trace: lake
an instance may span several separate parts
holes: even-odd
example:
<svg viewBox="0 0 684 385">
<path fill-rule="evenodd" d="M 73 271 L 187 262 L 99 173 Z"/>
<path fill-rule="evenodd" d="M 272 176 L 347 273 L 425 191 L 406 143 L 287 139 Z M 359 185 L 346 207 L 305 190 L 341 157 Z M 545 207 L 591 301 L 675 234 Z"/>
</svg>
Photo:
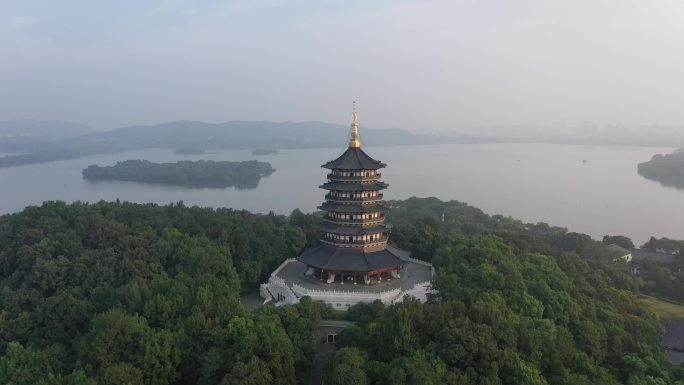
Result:
<svg viewBox="0 0 684 385">
<path fill-rule="evenodd" d="M 672 152 L 670 148 L 591 146 L 540 144 L 446 144 L 437 145 L 364 148 L 370 155 L 388 164 L 382 177 L 390 186 L 385 195 L 386 199 L 435 196 L 445 200 L 459 200 L 479 208 L 490 214 L 502 214 L 530 222 L 544 222 L 588 234 L 598 239 L 607 234 L 629 235 L 636 243 L 643 243 L 652 235 L 684 239 L 684 191 L 666 187 L 637 175 L 637 163 L 650 159 L 653 154 Z M 43 164 L 0 169 L 0 213 L 16 212 L 28 205 L 36 205 L 46 200 L 83 201 L 116 200 L 165 203 L 182 201 L 186 204 L 213 207 L 229 207 L 258 212 L 274 211 L 279 214 L 289 214 L 295 207 L 310 213 L 322 202 L 324 193 L 318 186 L 324 182 L 326 172 L 319 166 L 343 152 L 342 148 L 332 149 L 280 150 L 277 155 L 254 156 L 250 151 L 219 151 L 201 155 L 177 155 L 171 150 L 154 149 L 92 156 Z M 270 162 L 277 171 L 261 181 L 254 190 L 219 189 L 202 189 L 110 181 L 87 181 L 82 178 L 81 170 L 91 164 L 113 165 L 117 160 L 142 159 L 158 162 L 170 162 L 183 159 L 240 160 L 256 159 Z"/>
</svg>

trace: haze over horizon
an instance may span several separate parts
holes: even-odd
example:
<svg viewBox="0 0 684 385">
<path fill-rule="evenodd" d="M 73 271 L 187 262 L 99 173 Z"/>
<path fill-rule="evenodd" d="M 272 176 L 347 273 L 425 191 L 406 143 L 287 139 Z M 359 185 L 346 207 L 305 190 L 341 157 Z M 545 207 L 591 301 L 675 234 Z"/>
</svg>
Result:
<svg viewBox="0 0 684 385">
<path fill-rule="evenodd" d="M 59 2 L 6 0 L 0 3 L 0 83 L 7 92 L 0 93 L 0 120 L 31 119 L 74 121 L 100 130 L 185 119 L 213 122 L 238 120 L 347 122 L 351 100 L 357 100 L 363 126 L 407 128 L 417 132 L 472 133 L 483 127 L 500 127 L 503 136 L 510 127 L 520 127 L 531 135 L 543 133 L 548 128 L 576 133 L 607 125 L 618 131 L 625 127 L 663 125 L 676 134 L 684 124 L 680 106 L 684 104 L 684 2 L 671 0 L 645 2 L 611 0 L 597 2 L 585 0 L 544 2 L 530 1 L 440 1 L 314 2 L 279 0 L 257 1 L 123 1 L 104 5 L 87 1 Z"/>
</svg>

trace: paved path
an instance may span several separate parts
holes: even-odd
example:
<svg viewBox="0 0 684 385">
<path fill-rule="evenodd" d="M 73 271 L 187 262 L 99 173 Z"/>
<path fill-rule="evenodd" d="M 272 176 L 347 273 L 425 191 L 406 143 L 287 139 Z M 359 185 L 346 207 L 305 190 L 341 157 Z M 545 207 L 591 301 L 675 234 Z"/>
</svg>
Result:
<svg viewBox="0 0 684 385">
<path fill-rule="evenodd" d="M 332 320 L 322 320 L 316 329 L 317 345 L 312 365 L 309 385 L 321 385 L 323 377 L 323 368 L 325 361 L 327 355 L 335 351 L 335 345 L 332 343 L 327 343 L 327 335 L 332 332 L 338 333 L 343 329 L 354 324 L 348 321 Z"/>
<path fill-rule="evenodd" d="M 673 320 L 667 322 L 664 327 L 663 342 L 667 355 L 673 363 L 678 364 L 684 362 L 684 321 L 680 320 Z"/>
<path fill-rule="evenodd" d="M 254 309 L 258 307 L 262 306 L 264 300 L 260 296 L 259 289 L 256 290 L 247 294 L 242 296 L 240 300 L 245 309 L 250 310 Z"/>
</svg>

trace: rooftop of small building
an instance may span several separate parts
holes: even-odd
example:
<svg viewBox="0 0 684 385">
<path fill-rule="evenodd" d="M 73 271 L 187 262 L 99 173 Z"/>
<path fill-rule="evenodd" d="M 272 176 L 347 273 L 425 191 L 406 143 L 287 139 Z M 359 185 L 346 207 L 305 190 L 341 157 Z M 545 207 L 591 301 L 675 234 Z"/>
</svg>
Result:
<svg viewBox="0 0 684 385">
<path fill-rule="evenodd" d="M 675 260 L 675 255 L 670 254 L 661 252 L 648 250 L 644 249 L 634 248 L 628 249 L 616 244 L 610 244 L 605 247 L 617 254 L 625 255 L 630 254 L 632 255 L 632 262 L 642 262 L 646 260 L 652 260 L 653 262 L 667 264 L 671 263 Z"/>
<path fill-rule="evenodd" d="M 631 252 L 633 261 L 637 261 L 638 262 L 647 260 L 651 260 L 658 263 L 668 264 L 673 262 L 676 256 L 671 254 L 661 252 L 653 251 L 642 249 L 632 249 Z"/>
</svg>

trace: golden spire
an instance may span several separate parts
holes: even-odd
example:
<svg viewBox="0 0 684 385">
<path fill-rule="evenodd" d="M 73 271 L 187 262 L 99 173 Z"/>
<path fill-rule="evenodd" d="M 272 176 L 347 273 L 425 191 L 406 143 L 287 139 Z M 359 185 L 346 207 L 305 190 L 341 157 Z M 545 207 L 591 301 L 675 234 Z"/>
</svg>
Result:
<svg viewBox="0 0 684 385">
<path fill-rule="evenodd" d="M 358 130 L 358 126 L 357 122 L 358 118 L 356 111 L 356 103 L 354 100 L 353 105 L 352 119 L 351 128 L 351 137 L 349 143 L 349 147 L 352 148 L 360 148 L 360 144 Z"/>
</svg>

